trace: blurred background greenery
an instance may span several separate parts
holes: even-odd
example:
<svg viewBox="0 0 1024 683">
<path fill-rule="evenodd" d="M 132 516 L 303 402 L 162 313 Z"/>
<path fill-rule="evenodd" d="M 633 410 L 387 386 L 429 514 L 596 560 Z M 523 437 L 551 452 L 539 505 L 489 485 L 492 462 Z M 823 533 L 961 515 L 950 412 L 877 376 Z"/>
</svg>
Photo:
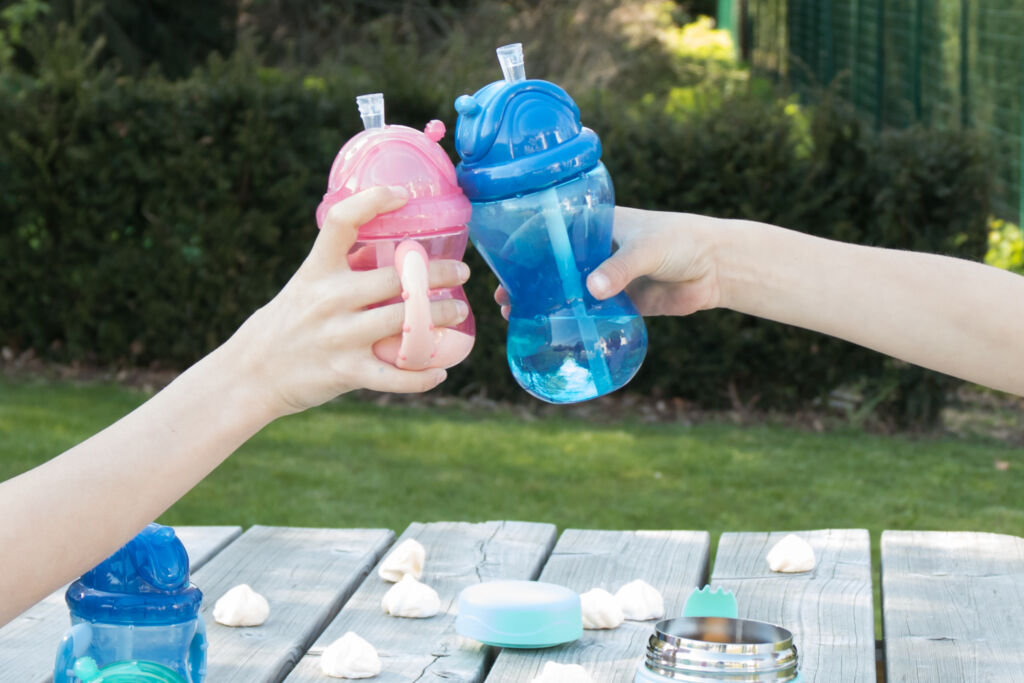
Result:
<svg viewBox="0 0 1024 683">
<path fill-rule="evenodd" d="M 826 237 L 950 254 L 1024 272 L 1024 241 L 1017 225 L 996 207 L 1008 154 L 982 129 L 910 120 L 884 125 L 851 94 L 859 72 L 826 55 L 803 24 L 804 53 L 770 42 L 792 6 L 809 13 L 829 4 L 802 0 L 430 0 L 0 0 L 0 366 L 18 379 L 0 379 L 0 481 L 48 459 L 132 410 L 165 379 L 217 345 L 287 280 L 316 237 L 313 215 L 337 149 L 361 127 L 353 100 L 358 93 L 385 92 L 388 121 L 420 128 L 432 117 L 454 126 L 453 100 L 500 77 L 493 48 L 522 41 L 528 76 L 559 82 L 577 100 L 584 123 L 599 133 L 620 204 L 768 221 Z M 650 319 L 651 346 L 645 366 L 626 390 L 574 408 L 541 406 L 515 386 L 505 362 L 505 325 L 490 297 L 496 281 L 471 247 L 466 257 L 475 271 L 467 290 L 479 327 L 474 353 L 426 398 L 352 397 L 275 422 L 161 517 L 168 524 L 275 524 L 404 528 L 410 521 L 520 519 L 584 528 L 691 528 L 711 531 L 867 527 L 876 545 L 882 529 L 966 529 L 1024 535 L 1020 504 L 1024 404 L 814 333 L 717 310 L 681 319 Z M 82 385 L 74 377 L 138 377 L 152 380 L 141 392 L 108 383 Z M 723 6 L 728 31 L 709 19 Z"/>
<path fill-rule="evenodd" d="M 274 295 L 306 253 L 316 233 L 312 218 L 336 149 L 361 128 L 353 100 L 360 93 L 384 91 L 389 121 L 420 128 L 433 117 L 454 128 L 453 99 L 500 77 L 493 48 L 512 41 L 525 44 L 527 75 L 556 81 L 578 100 L 584 123 L 600 133 L 620 204 L 768 221 L 823 236 L 883 246 L 940 252 L 1020 269 L 1022 259 L 1019 227 L 992 217 L 994 146 L 976 130 L 918 125 L 881 129 L 848 101 L 841 80 L 795 89 L 783 69 L 749 68 L 729 31 L 715 29 L 716 1 L 572 0 L 457 1 L 172 0 L 7 0 L 0 3 L 0 187 L 0 343 L 12 359 L 30 353 L 50 361 L 116 368 L 182 368 L 224 340 L 250 312 Z M 629 390 L 656 399 L 677 399 L 701 409 L 790 411 L 816 409 L 896 427 L 934 425 L 959 383 L 821 335 L 722 310 L 680 319 L 651 319 L 649 358 Z M 478 340 L 470 358 L 452 371 L 442 390 L 463 397 L 523 399 L 504 362 L 505 326 L 490 298 L 496 281 L 472 249 L 466 255 L 476 274 L 466 289 L 478 321 Z"/>
</svg>

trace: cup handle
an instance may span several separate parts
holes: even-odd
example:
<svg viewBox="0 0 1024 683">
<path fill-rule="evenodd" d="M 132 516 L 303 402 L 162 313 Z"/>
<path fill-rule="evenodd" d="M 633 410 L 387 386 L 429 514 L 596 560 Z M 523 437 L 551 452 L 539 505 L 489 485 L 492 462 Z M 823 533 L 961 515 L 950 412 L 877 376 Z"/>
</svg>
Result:
<svg viewBox="0 0 1024 683">
<path fill-rule="evenodd" d="M 434 326 L 431 319 L 429 292 L 428 265 L 429 258 L 425 249 L 417 241 L 405 240 L 398 245 L 395 251 L 395 264 L 402 286 L 402 297 L 405 302 L 405 315 L 400 345 L 395 363 L 400 369 L 421 370 L 429 367 L 435 353 Z"/>
<path fill-rule="evenodd" d="M 88 623 L 80 623 L 71 627 L 65 634 L 58 648 L 53 678 L 54 683 L 67 683 L 78 680 L 75 674 L 75 663 L 78 658 L 84 656 L 91 644 L 92 630 Z"/>
<path fill-rule="evenodd" d="M 205 621 L 201 618 L 197 618 L 197 629 L 190 644 L 188 655 L 191 683 L 201 683 L 205 680 L 206 672 L 206 654 L 208 646 L 208 642 L 206 634 Z"/>
</svg>

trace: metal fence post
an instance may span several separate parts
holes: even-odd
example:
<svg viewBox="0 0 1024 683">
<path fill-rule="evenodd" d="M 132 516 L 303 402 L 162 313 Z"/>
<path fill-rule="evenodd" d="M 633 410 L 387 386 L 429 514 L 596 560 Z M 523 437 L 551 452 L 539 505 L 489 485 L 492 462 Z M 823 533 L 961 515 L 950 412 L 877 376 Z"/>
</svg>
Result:
<svg viewBox="0 0 1024 683">
<path fill-rule="evenodd" d="M 880 132 L 883 128 L 884 120 L 885 78 L 885 0 L 877 0 L 877 41 L 876 48 L 877 52 L 876 69 L 876 130 Z"/>
<path fill-rule="evenodd" d="M 1018 158 L 1018 175 L 1019 209 L 1018 226 L 1024 227 L 1024 87 L 1021 87 L 1022 98 L 1021 101 L 1020 131 L 1021 145 L 1020 154 Z M 1024 47 L 1024 17 L 1022 17 L 1021 35 L 1022 37 L 1022 47 Z M 1024 74 L 1024 49 L 1022 49 L 1021 62 L 1021 74 Z"/>
<path fill-rule="evenodd" d="M 734 13 L 734 5 L 733 0 L 718 0 L 717 15 L 717 28 L 728 30 L 732 37 L 734 46 L 738 48 L 739 45 L 735 28 Z"/>
<path fill-rule="evenodd" d="M 961 127 L 965 129 L 969 127 L 969 51 L 969 27 L 970 17 L 968 0 L 961 0 L 960 7 L 960 98 L 961 102 L 960 113 Z"/>
<path fill-rule="evenodd" d="M 922 41 L 922 28 L 923 18 L 921 0 L 915 0 L 914 6 L 913 55 L 912 53 L 913 66 L 912 99 L 915 121 L 920 122 L 922 118 L 921 75 Z"/>
<path fill-rule="evenodd" d="M 819 28 L 824 37 L 824 62 L 820 79 L 823 85 L 829 85 L 832 81 L 835 74 L 834 57 L 834 42 L 832 12 L 832 0 L 823 0 L 820 6 L 822 11 L 819 16 L 820 20 L 820 24 Z"/>
<path fill-rule="evenodd" d="M 852 26 L 852 48 L 849 55 L 850 63 L 849 67 L 850 71 L 850 87 L 851 99 L 855 110 L 860 110 L 860 100 L 858 84 L 859 80 L 858 65 L 860 61 L 860 13 L 859 9 L 860 5 L 859 0 L 852 0 L 851 4 Z"/>
</svg>

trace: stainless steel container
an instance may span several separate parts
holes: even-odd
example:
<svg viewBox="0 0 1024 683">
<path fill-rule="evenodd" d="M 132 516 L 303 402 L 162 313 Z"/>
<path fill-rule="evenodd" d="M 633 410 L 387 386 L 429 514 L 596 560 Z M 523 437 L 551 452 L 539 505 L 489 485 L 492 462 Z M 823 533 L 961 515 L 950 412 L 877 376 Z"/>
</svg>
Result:
<svg viewBox="0 0 1024 683">
<path fill-rule="evenodd" d="M 736 683 L 787 682 L 799 683 L 797 650 L 793 643 L 792 632 L 764 622 L 714 617 L 684 617 L 658 622 L 654 635 L 650 637 L 645 659 L 636 677 L 636 682 L 679 681 L 702 683 L 725 681 Z"/>
</svg>

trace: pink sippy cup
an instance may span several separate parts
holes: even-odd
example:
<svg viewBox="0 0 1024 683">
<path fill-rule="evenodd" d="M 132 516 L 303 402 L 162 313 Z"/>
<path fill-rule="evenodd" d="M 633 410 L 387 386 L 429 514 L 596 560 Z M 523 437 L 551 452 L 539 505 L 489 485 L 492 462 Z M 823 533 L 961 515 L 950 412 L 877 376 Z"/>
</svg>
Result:
<svg viewBox="0 0 1024 683">
<path fill-rule="evenodd" d="M 475 340 L 475 325 L 472 313 L 455 328 L 433 328 L 429 307 L 430 300 L 459 299 L 468 304 L 463 288 L 429 290 L 427 267 L 430 258 L 461 259 L 466 249 L 471 205 L 456 182 L 454 166 L 438 143 L 446 131 L 443 122 L 432 119 L 422 132 L 401 125 L 384 125 L 384 96 L 379 93 L 356 97 L 365 130 L 352 137 L 339 151 L 330 170 L 328 189 L 315 214 L 320 228 L 331 206 L 349 196 L 375 186 L 402 186 L 408 190 L 410 199 L 404 207 L 379 216 L 359 228 L 357 240 L 347 257 L 353 271 L 395 266 L 399 273 L 405 302 L 405 320 L 402 334 L 376 342 L 374 351 L 378 358 L 404 369 L 449 368 L 466 358 Z"/>
</svg>

